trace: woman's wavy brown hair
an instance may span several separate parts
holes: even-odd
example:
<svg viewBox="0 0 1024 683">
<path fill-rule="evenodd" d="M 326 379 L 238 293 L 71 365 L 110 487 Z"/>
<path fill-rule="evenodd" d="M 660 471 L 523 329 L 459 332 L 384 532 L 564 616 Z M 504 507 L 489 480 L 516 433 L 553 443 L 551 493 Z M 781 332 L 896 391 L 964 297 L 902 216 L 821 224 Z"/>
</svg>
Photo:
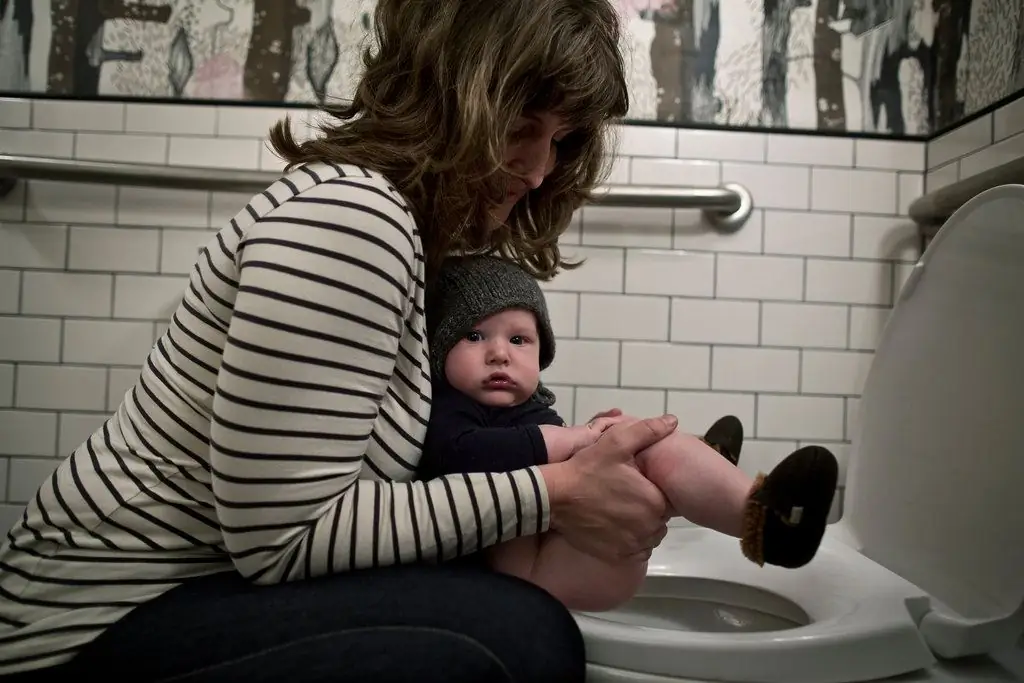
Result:
<svg viewBox="0 0 1024 683">
<path fill-rule="evenodd" d="M 297 143 L 286 120 L 275 125 L 269 137 L 275 151 L 292 167 L 317 160 L 356 164 L 382 172 L 409 199 L 422 233 L 429 275 L 452 252 L 497 252 L 515 260 L 536 276 L 549 279 L 561 268 L 575 267 L 560 254 L 558 240 L 576 211 L 606 175 L 612 120 L 626 116 L 628 102 L 618 15 L 609 0 L 379 0 L 374 16 L 375 44 L 363 51 L 364 73 L 351 103 L 324 108 L 332 116 L 319 126 L 320 136 Z M 557 147 L 557 166 L 541 186 L 516 205 L 506 224 L 495 229 L 488 210 L 506 197 L 507 178 L 502 172 L 504 151 L 513 123 L 525 112 L 550 112 L 564 117 L 573 130 Z"/>
</svg>

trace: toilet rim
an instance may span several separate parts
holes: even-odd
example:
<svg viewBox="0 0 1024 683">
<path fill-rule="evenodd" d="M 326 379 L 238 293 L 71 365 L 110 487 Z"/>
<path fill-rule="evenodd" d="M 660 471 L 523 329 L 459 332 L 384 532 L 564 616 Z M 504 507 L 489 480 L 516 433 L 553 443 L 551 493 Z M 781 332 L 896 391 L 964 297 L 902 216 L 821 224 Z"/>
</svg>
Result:
<svg viewBox="0 0 1024 683">
<path fill-rule="evenodd" d="M 829 526 L 815 559 L 807 566 L 794 570 L 767 566 L 761 567 L 742 558 L 734 538 L 700 527 L 678 527 L 670 529 L 669 534 L 648 563 L 648 580 L 678 579 L 748 587 L 758 592 L 771 594 L 775 599 L 798 608 L 810 622 L 785 630 L 789 632 L 853 614 L 878 599 L 904 601 L 908 598 L 928 598 L 927 593 L 859 552 L 844 534 L 844 525 L 840 522 Z M 802 621 L 774 608 L 766 608 L 763 601 L 740 600 L 721 602 L 769 613 L 793 621 Z M 646 582 L 637 595 L 644 596 L 651 588 Z M 607 621 L 598 613 L 593 613 L 598 620 Z"/>
<path fill-rule="evenodd" d="M 769 643 L 780 645 L 819 641 L 856 639 L 863 635 L 872 635 L 891 627 L 894 621 L 901 625 L 916 624 L 915 615 L 927 610 L 926 598 L 908 598 L 910 604 L 897 611 L 891 610 L 891 599 L 882 598 L 878 600 L 868 599 L 854 604 L 841 613 L 791 628 L 773 631 L 717 633 L 628 624 L 605 619 L 594 613 L 573 613 L 584 634 L 629 642 L 642 641 L 647 644 L 677 645 L 683 643 L 698 645 L 734 644 L 739 647 Z"/>
<path fill-rule="evenodd" d="M 847 613 L 786 630 L 751 633 L 709 633 L 640 626 L 611 622 L 592 615 L 574 614 L 584 638 L 590 663 L 598 665 L 649 674 L 689 679 L 710 679 L 753 683 L 832 683 L 876 680 L 925 668 L 935 663 L 935 656 L 922 640 L 909 610 L 874 600 L 874 605 L 863 603 Z M 866 608 L 868 612 L 852 619 L 852 614 Z"/>
<path fill-rule="evenodd" d="M 814 564 L 798 570 L 762 568 L 738 558 L 734 539 L 700 528 L 674 528 L 650 562 L 650 579 L 709 579 L 727 584 L 737 583 L 774 594 L 800 608 L 811 622 L 784 629 L 752 632 L 714 632 L 612 621 L 606 613 L 574 613 L 586 644 L 589 661 L 597 665 L 685 679 L 707 679 L 765 683 L 836 683 L 874 680 L 931 666 L 935 656 L 921 637 L 916 621 L 928 607 L 928 596 L 857 551 L 833 530 L 827 534 Z M 733 604 L 781 615 L 775 608 L 740 597 Z M 766 666 L 776 678 L 763 679 Z M 679 592 L 688 596 L 694 593 L 682 587 Z M 706 594 L 715 603 L 715 591 Z M 657 595 L 658 587 L 647 595 Z"/>
</svg>

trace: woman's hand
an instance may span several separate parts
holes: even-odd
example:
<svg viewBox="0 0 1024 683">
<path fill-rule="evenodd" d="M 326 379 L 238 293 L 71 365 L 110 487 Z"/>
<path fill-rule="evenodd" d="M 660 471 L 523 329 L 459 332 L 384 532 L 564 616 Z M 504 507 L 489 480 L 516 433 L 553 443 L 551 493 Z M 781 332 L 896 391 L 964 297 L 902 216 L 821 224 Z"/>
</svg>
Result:
<svg viewBox="0 0 1024 683">
<path fill-rule="evenodd" d="M 594 445 L 582 449 L 567 461 L 542 467 L 551 507 L 551 529 L 559 533 L 578 550 L 610 562 L 645 561 L 667 532 L 667 502 L 660 490 L 641 474 L 634 464 L 635 455 L 671 434 L 677 428 L 677 420 L 671 415 L 612 426 Z"/>
</svg>

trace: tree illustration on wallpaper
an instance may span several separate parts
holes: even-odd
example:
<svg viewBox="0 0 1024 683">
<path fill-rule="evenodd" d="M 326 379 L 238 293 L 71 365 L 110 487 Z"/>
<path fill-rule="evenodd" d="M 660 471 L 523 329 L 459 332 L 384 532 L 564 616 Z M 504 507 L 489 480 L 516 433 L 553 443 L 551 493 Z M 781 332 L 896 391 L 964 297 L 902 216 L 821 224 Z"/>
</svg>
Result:
<svg viewBox="0 0 1024 683">
<path fill-rule="evenodd" d="M 296 28 L 309 22 L 311 14 L 308 8 L 301 6 L 294 0 L 254 0 L 252 33 L 244 67 L 244 89 L 248 98 L 260 101 L 282 101 L 286 98 L 293 60 L 293 33 Z"/>
<path fill-rule="evenodd" d="M 928 131 L 931 118 L 926 94 L 934 77 L 929 58 L 932 44 L 927 29 L 928 17 L 915 0 L 770 0 L 765 2 L 762 96 L 763 100 L 762 125 L 774 127 L 804 126 L 833 131 L 858 130 L 918 134 Z M 813 90 L 814 118 L 807 121 L 806 112 L 790 112 L 790 97 L 794 87 Z"/>
<path fill-rule="evenodd" d="M 761 85 L 762 107 L 762 125 L 773 127 L 788 127 L 787 94 L 788 90 L 789 50 L 793 11 L 798 7 L 810 5 L 810 0 L 764 0 L 763 5 L 764 20 L 762 26 L 762 81 Z"/>
<path fill-rule="evenodd" d="M 813 127 L 822 130 L 842 131 L 847 129 L 847 114 L 844 90 L 843 52 L 842 33 L 834 28 L 840 9 L 840 0 L 780 0 L 764 4 L 762 82 L 763 126 L 789 126 L 795 123 L 794 118 L 807 119 L 808 111 L 797 117 L 790 110 L 789 97 L 794 88 L 805 89 L 813 93 Z"/>
<path fill-rule="evenodd" d="M 325 9 L 325 19 L 314 33 L 306 48 L 306 63 L 305 74 L 316 98 L 322 105 L 328 97 L 327 85 L 331 76 L 340 61 L 340 47 L 335 33 L 334 24 L 332 20 L 333 1 L 328 0 Z"/>
<path fill-rule="evenodd" d="M 104 49 L 103 40 L 107 21 L 116 19 L 167 24 L 171 14 L 171 5 L 149 5 L 123 0 L 51 0 L 51 21 L 52 29 L 48 65 L 47 91 L 56 94 L 97 95 L 101 68 L 104 63 L 112 61 L 141 61 L 142 51 L 112 51 Z"/>
<path fill-rule="evenodd" d="M 710 68 L 706 71 L 711 77 L 709 83 L 708 103 L 703 109 L 703 122 L 725 125 L 761 125 L 762 119 L 761 87 L 762 83 L 761 71 L 762 51 L 761 29 L 763 21 L 760 0 L 747 0 L 740 2 L 733 0 L 725 11 L 716 11 L 708 23 L 704 38 L 713 37 L 713 48 L 707 51 Z M 732 40 L 733 49 L 723 49 L 722 38 Z"/>
<path fill-rule="evenodd" d="M 815 22 L 813 44 L 815 88 L 818 130 L 845 131 L 847 127 L 846 110 L 844 92 L 844 76 L 842 64 L 842 35 L 832 27 L 833 22 L 838 19 L 840 0 L 818 0 L 814 18 Z"/>
<path fill-rule="evenodd" d="M 651 70 L 659 90 L 657 120 L 685 123 L 713 121 L 721 105 L 715 94 L 715 63 L 720 34 L 719 0 L 666 0 L 655 7 L 640 11 L 640 17 L 652 20 L 654 31 L 650 48 Z"/>
<path fill-rule="evenodd" d="M 648 14 L 654 25 L 654 33 L 650 48 L 652 74 L 658 86 L 657 119 L 662 121 L 685 122 L 692 120 L 693 113 L 692 100 L 692 91 L 694 79 L 692 58 L 695 50 L 693 19 L 693 0 L 671 0 Z"/>
<path fill-rule="evenodd" d="M 34 17 L 32 0 L 0 0 L 0 90 L 16 91 L 29 88 L 29 63 L 32 39 L 32 32 Z"/>
<path fill-rule="evenodd" d="M 935 87 L 931 103 L 935 127 L 943 127 L 965 116 L 964 102 L 957 92 L 958 71 L 963 53 L 966 49 L 965 39 L 969 30 L 971 4 L 960 0 L 932 0 L 932 6 L 936 15 L 933 52 Z"/>
<path fill-rule="evenodd" d="M 719 0 L 703 0 L 698 7 L 702 10 L 696 15 L 698 29 L 696 66 L 695 72 L 693 120 L 712 122 L 721 109 L 721 102 L 715 93 L 716 79 L 716 63 L 722 28 L 720 5 Z"/>
<path fill-rule="evenodd" d="M 675 1 L 671 12 L 658 13 L 651 17 L 654 25 L 654 34 L 650 47 L 651 71 L 657 85 L 658 96 L 656 119 L 664 121 L 678 121 L 689 116 L 688 98 L 683 92 L 688 89 L 689 82 L 684 75 L 684 61 L 682 54 L 685 49 L 682 22 L 687 13 L 679 7 L 680 1 Z"/>
<path fill-rule="evenodd" d="M 914 0 L 847 0 L 843 19 L 850 19 L 850 34 L 866 39 L 863 52 L 871 67 L 865 66 L 861 79 L 861 85 L 865 98 L 865 130 L 888 130 L 897 135 L 925 132 L 929 127 L 928 98 L 926 94 L 930 89 L 935 74 L 931 62 L 931 40 L 916 25 L 917 14 Z"/>
</svg>

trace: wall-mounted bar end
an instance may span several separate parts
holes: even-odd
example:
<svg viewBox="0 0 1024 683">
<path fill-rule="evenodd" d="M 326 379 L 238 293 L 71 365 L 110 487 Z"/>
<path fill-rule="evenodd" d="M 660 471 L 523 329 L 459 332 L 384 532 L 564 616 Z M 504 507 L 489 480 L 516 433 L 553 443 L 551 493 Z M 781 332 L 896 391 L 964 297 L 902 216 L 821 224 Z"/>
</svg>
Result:
<svg viewBox="0 0 1024 683">
<path fill-rule="evenodd" d="M 731 234 L 741 229 L 752 213 L 754 206 L 753 198 L 751 194 L 743 185 L 735 183 L 725 183 L 723 187 L 734 192 L 739 198 L 739 206 L 731 213 L 705 209 L 704 215 L 717 231 L 724 234 Z"/>
</svg>

